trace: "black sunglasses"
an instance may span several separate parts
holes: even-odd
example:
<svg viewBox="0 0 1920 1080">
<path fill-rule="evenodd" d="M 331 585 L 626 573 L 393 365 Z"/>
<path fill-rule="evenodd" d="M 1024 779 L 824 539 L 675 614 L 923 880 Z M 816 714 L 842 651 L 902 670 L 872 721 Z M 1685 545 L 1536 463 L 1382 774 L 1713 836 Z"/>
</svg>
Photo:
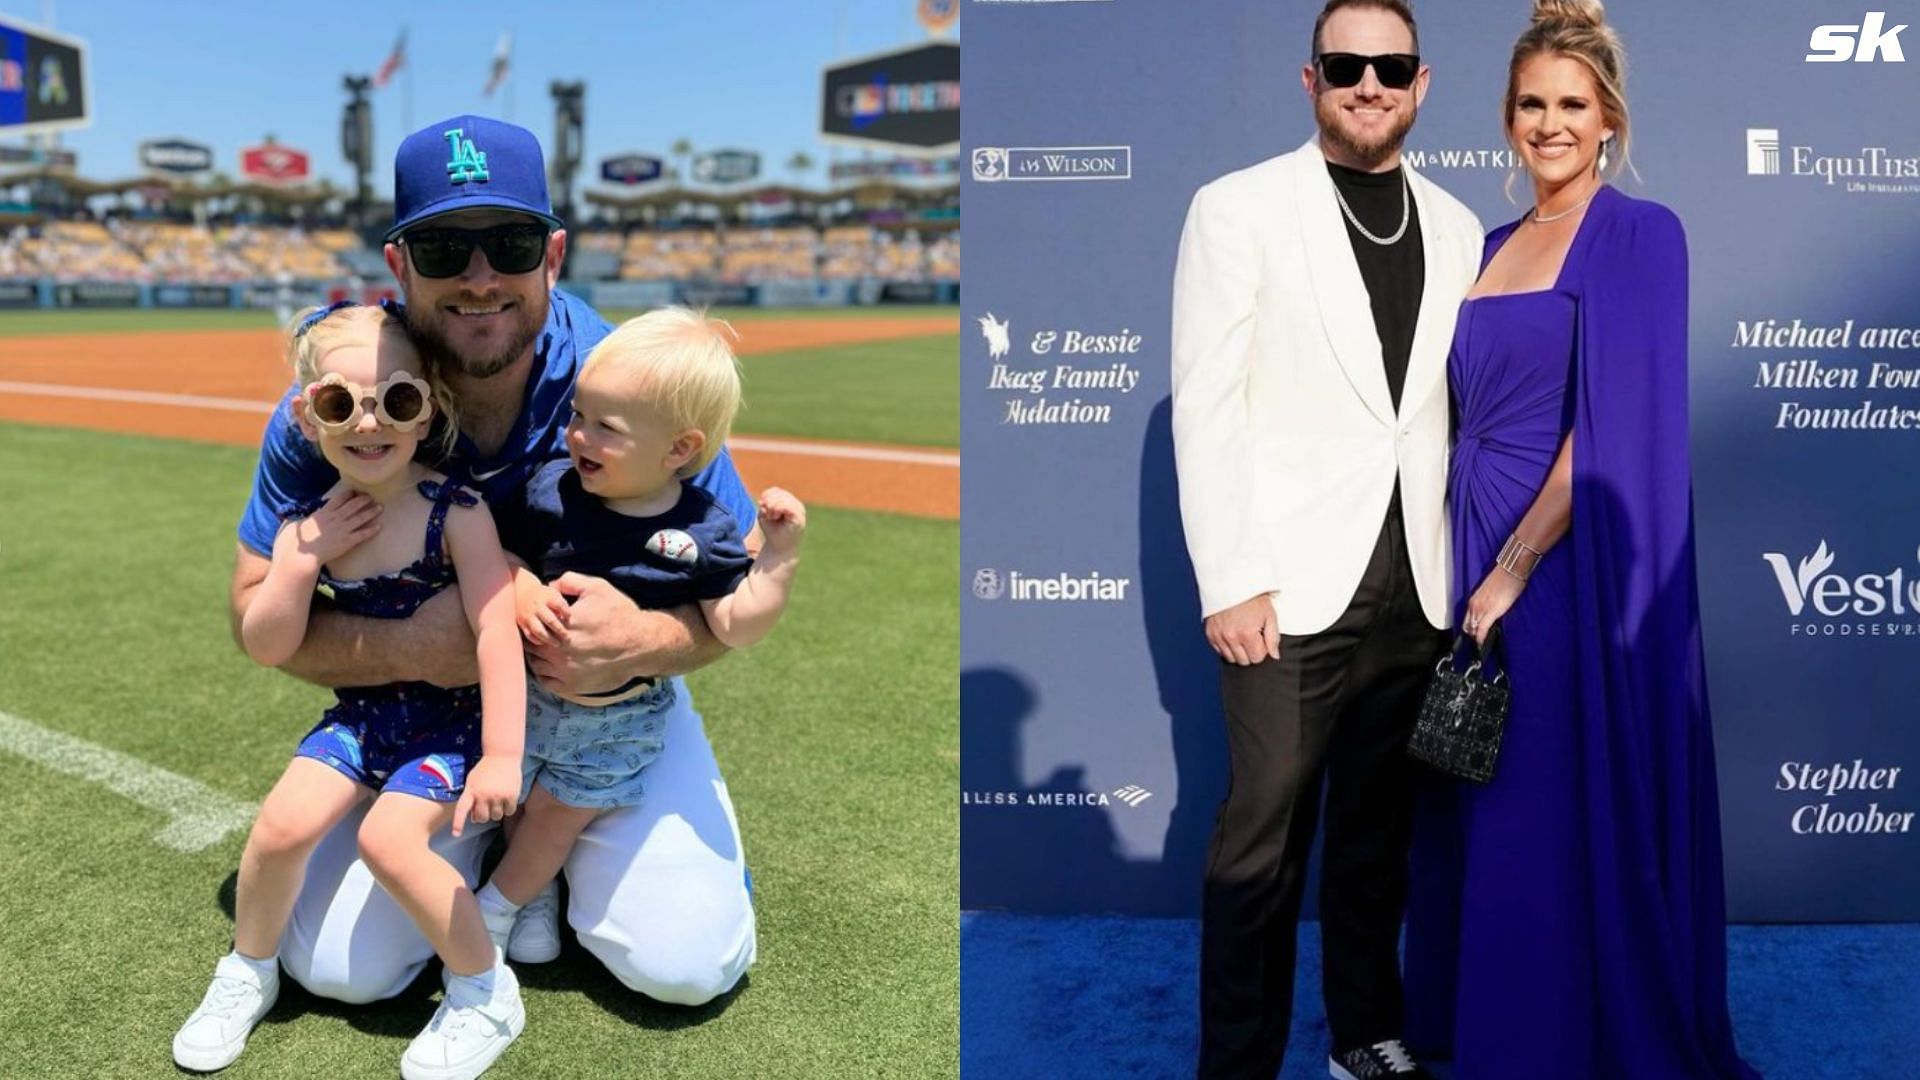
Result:
<svg viewBox="0 0 1920 1080">
<path fill-rule="evenodd" d="M 1316 60 L 1323 77 L 1330 86 L 1337 88 L 1350 88 L 1362 82 L 1367 66 L 1372 66 L 1381 85 L 1389 89 L 1404 90 L 1412 84 L 1419 71 L 1420 59 L 1417 54 L 1395 54 L 1365 55 L 1337 52 L 1321 53 Z"/>
<path fill-rule="evenodd" d="M 494 271 L 504 275 L 515 275 L 529 272 L 540 266 L 544 259 L 550 230 L 544 223 L 509 223 L 481 229 L 425 228 L 410 231 L 401 237 L 415 271 L 424 278 L 441 279 L 457 276 L 465 271 L 476 246 L 482 250 Z"/>
</svg>

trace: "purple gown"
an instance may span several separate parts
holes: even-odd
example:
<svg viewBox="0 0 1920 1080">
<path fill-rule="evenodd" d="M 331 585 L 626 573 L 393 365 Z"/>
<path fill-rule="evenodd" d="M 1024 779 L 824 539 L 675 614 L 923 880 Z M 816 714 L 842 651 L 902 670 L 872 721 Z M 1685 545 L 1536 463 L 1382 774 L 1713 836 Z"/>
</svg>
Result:
<svg viewBox="0 0 1920 1080">
<path fill-rule="evenodd" d="M 1756 1076 L 1734 1049 L 1726 1005 L 1724 903 L 1716 784 L 1700 645 L 1686 418 L 1686 255 L 1684 234 L 1672 212 L 1606 187 L 1595 197 L 1553 289 L 1464 302 L 1448 364 L 1458 431 L 1448 482 L 1455 623 L 1542 486 L 1568 431 L 1574 435 L 1574 504 L 1571 531 L 1545 557 L 1501 625 L 1514 698 L 1496 775 L 1485 788 L 1436 779 L 1422 796 L 1407 939 L 1408 1042 L 1417 1050 L 1452 1059 L 1461 1080 L 1548 1076 L 1596 1080 L 1742 1080 Z M 1483 265 L 1514 230 L 1511 224 L 1489 235 Z"/>
</svg>

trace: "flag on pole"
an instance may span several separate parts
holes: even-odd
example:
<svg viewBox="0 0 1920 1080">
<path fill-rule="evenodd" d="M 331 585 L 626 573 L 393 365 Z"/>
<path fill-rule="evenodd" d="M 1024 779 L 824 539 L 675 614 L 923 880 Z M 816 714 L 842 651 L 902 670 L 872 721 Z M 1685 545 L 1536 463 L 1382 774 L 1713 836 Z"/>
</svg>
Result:
<svg viewBox="0 0 1920 1080">
<path fill-rule="evenodd" d="M 405 65 L 406 31 L 403 27 L 390 53 L 373 76 L 372 85 L 375 89 L 382 88 L 388 83 L 396 72 Z"/>
<path fill-rule="evenodd" d="M 511 33 L 503 33 L 499 40 L 493 60 L 489 78 L 483 90 L 483 96 L 489 96 L 507 79 L 511 44 Z"/>
</svg>

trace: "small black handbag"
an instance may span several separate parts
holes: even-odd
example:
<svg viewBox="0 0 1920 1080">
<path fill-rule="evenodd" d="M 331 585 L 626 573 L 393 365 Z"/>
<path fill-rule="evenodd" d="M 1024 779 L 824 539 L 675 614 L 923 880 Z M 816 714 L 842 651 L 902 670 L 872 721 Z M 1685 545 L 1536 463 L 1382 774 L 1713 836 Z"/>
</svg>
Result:
<svg viewBox="0 0 1920 1080">
<path fill-rule="evenodd" d="M 1457 669 L 1455 662 L 1465 635 L 1457 635 L 1447 653 L 1436 663 L 1435 673 L 1424 698 L 1408 751 L 1413 757 L 1455 777 L 1484 784 L 1492 778 L 1508 716 L 1510 695 L 1503 654 L 1500 658 L 1500 671 L 1490 679 L 1485 676 L 1485 663 L 1499 648 L 1500 629 L 1497 623 L 1488 636 L 1487 645 L 1463 672 Z"/>
</svg>

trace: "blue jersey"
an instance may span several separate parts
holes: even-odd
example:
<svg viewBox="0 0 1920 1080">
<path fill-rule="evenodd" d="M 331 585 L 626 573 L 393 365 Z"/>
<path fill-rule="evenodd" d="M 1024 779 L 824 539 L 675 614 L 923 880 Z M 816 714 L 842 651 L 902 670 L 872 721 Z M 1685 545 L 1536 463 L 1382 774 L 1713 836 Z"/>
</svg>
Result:
<svg viewBox="0 0 1920 1080">
<path fill-rule="evenodd" d="M 565 431 L 570 416 L 573 382 L 586 355 L 612 328 L 588 304 L 562 290 L 553 290 L 547 323 L 537 342 L 535 359 L 521 410 L 498 456 L 483 460 L 465 433 L 460 435 L 450 459 L 434 466 L 456 483 L 478 490 L 495 509 L 518 506 L 526 483 L 543 464 L 566 456 Z M 290 407 L 300 388 L 294 386 L 269 420 L 263 439 L 253 494 L 237 529 L 240 541 L 258 554 L 269 555 L 283 515 L 322 496 L 338 481 L 338 474 L 295 424 Z M 739 478 L 728 453 L 724 451 L 690 483 L 705 490 L 738 521 L 743 532 L 750 531 L 756 519 L 756 505 Z"/>
</svg>

